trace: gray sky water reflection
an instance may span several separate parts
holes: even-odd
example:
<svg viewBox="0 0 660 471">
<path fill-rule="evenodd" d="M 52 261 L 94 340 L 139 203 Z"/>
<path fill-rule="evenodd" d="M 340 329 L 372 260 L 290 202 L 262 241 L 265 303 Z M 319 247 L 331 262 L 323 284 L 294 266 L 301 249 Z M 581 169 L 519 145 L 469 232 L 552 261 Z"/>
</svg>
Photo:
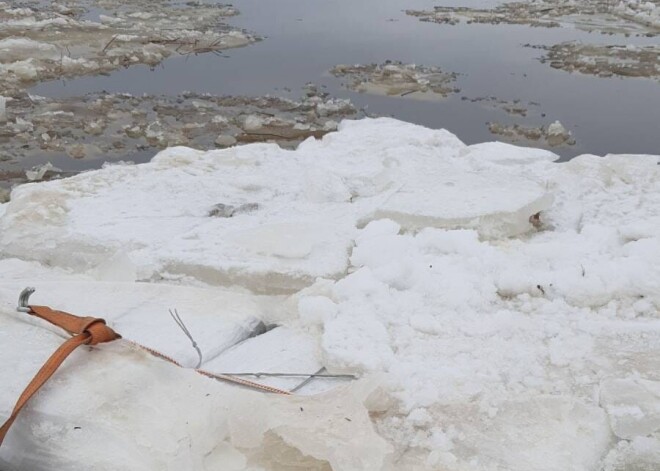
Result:
<svg viewBox="0 0 660 471">
<path fill-rule="evenodd" d="M 550 45 L 569 40 L 589 42 L 651 44 L 659 38 L 630 38 L 589 33 L 570 28 L 551 29 L 504 25 L 441 25 L 421 22 L 404 14 L 405 9 L 428 9 L 439 2 L 416 0 L 386 0 L 370 1 L 340 0 L 237 0 L 233 3 L 242 13 L 230 23 L 265 37 L 263 41 L 245 48 L 227 51 L 222 57 L 209 54 L 170 59 L 153 71 L 143 66 L 132 67 L 104 77 L 85 77 L 73 80 L 43 83 L 31 92 L 47 96 L 71 96 L 100 91 L 159 94 L 176 94 L 186 90 L 216 94 L 255 95 L 273 94 L 298 96 L 306 82 L 321 84 L 334 96 L 349 98 L 372 113 L 391 116 L 436 128 L 445 127 L 467 143 L 495 140 L 485 124 L 492 121 L 539 125 L 559 120 L 574 134 L 578 145 L 553 150 L 567 158 L 583 153 L 660 153 L 660 83 L 647 79 L 598 78 L 556 70 L 537 61 L 544 51 L 523 47 L 526 43 Z M 443 101 L 433 102 L 364 95 L 343 89 L 339 81 L 326 72 L 336 64 L 382 62 L 392 60 L 435 66 L 460 74 L 457 83 L 460 92 Z M 540 107 L 526 119 L 508 116 L 505 112 L 460 99 L 484 97 L 540 103 Z M 467 6 L 480 6 L 485 2 L 459 2 Z"/>
</svg>

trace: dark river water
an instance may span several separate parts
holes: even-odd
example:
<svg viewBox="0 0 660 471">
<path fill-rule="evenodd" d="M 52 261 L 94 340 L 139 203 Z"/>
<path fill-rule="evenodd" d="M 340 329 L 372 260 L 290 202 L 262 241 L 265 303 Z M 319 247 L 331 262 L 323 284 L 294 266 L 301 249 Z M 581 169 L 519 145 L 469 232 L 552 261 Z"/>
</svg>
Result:
<svg viewBox="0 0 660 471">
<path fill-rule="evenodd" d="M 522 46 L 527 43 L 549 45 L 571 40 L 617 44 L 650 44 L 659 39 L 603 35 L 580 31 L 571 27 L 550 29 L 508 25 L 442 25 L 422 22 L 405 14 L 404 9 L 429 9 L 445 1 L 397 0 L 238 0 L 233 3 L 242 13 L 228 22 L 265 38 L 262 42 L 240 49 L 228 50 L 220 57 L 212 54 L 171 58 L 153 71 L 143 66 L 130 67 L 107 76 L 44 83 L 33 89 L 33 93 L 48 96 L 71 96 L 100 91 L 159 94 L 176 94 L 187 90 L 217 94 L 253 95 L 276 94 L 294 97 L 300 96 L 302 87 L 309 81 L 324 86 L 331 95 L 349 99 L 372 114 L 391 116 L 435 128 L 446 128 L 468 143 L 496 140 L 488 131 L 487 121 L 540 125 L 559 120 L 572 132 L 578 143 L 574 146 L 553 149 L 566 159 L 582 153 L 660 153 L 660 82 L 642 78 L 600 78 L 552 69 L 538 60 L 544 51 Z M 387 59 L 438 67 L 459 74 L 456 85 L 461 91 L 444 100 L 429 102 L 412 99 L 370 96 L 342 89 L 340 81 L 327 73 L 335 64 L 383 62 Z M 538 103 L 527 118 L 509 116 L 503 111 L 465 100 L 487 96 Z M 477 6 L 476 2 L 460 2 L 465 6 Z"/>
</svg>

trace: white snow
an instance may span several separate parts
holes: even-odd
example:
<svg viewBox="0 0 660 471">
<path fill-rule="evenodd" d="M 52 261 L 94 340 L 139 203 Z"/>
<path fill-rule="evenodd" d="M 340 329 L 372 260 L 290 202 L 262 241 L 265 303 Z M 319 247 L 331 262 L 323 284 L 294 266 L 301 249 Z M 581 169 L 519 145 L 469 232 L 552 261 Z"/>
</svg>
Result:
<svg viewBox="0 0 660 471">
<path fill-rule="evenodd" d="M 107 452 L 94 454 L 100 469 L 321 469 L 325 459 L 334 470 L 553 471 L 625 471 L 660 467 L 660 157 L 635 155 L 581 156 L 560 164 L 553 153 L 496 143 L 467 146 L 446 131 L 431 130 L 389 119 L 342 122 L 337 133 L 303 142 L 295 152 L 261 144 L 204 153 L 182 148 L 167 149 L 145 165 L 109 167 L 62 180 L 20 186 L 0 209 L 1 283 L 0 374 L 13 381 L 0 391 L 0 413 L 7 414 L 21 388 L 61 339 L 53 330 L 10 310 L 23 285 L 38 285 L 35 301 L 65 310 L 104 317 L 126 338 L 138 340 L 190 365 L 197 359 L 188 341 L 169 318 L 168 308 L 177 308 L 204 350 L 205 367 L 218 373 L 269 372 L 314 373 L 324 366 L 331 373 L 352 373 L 364 379 L 351 383 L 315 380 L 295 398 L 265 396 L 216 383 L 148 357 L 119 343 L 79 352 L 23 415 L 0 452 L 0 458 L 20 469 L 49 469 L 38 460 L 57 455 L 62 469 L 104 441 Z M 264 383 L 292 389 L 301 378 L 259 378 Z M 280 326 L 246 341 L 247 334 L 259 321 Z M 80 420 L 89 435 L 85 444 L 73 428 Z M 219 204 L 248 208 L 233 212 L 210 211 Z M 72 407 L 83 393 L 91 398 L 80 411 Z M 36 451 L 20 462 L 27 442 Z M 16 342 L 27 342 L 35 348 L 15 350 Z M 60 453 L 72 445 L 74 455 Z"/>
<path fill-rule="evenodd" d="M 395 219 L 410 230 L 424 227 L 473 228 L 485 237 L 509 236 L 530 230 L 529 216 L 550 206 L 551 198 L 543 187 L 521 169 L 503 168 L 466 155 L 458 156 L 467 147 L 446 131 L 431 131 L 389 120 L 343 123 L 341 133 L 331 134 L 321 141 L 307 140 L 295 153 L 272 145 L 257 145 L 203 153 L 181 148 L 167 149 L 145 165 L 109 168 L 38 186 L 22 186 L 14 191 L 5 217 L 0 222 L 0 239 L 7 254 L 82 270 L 92 268 L 121 250 L 137 267 L 141 280 L 168 273 L 190 275 L 211 283 L 244 284 L 257 291 L 294 291 L 312 283 L 319 276 L 337 278 L 345 272 L 356 227 L 383 216 Z M 218 203 L 236 205 L 255 202 L 260 207 L 255 211 L 230 218 L 208 217 L 208 212 Z"/>
</svg>

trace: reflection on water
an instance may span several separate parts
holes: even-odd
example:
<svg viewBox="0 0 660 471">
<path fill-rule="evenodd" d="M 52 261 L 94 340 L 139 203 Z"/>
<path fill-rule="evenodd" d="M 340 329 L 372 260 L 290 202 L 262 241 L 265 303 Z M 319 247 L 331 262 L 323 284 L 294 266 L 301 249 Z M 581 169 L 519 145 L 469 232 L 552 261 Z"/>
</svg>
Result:
<svg viewBox="0 0 660 471">
<path fill-rule="evenodd" d="M 48 96 L 71 96 L 101 91 L 160 94 L 176 94 L 186 90 L 216 94 L 255 95 L 273 94 L 297 96 L 306 82 L 322 84 L 332 95 L 349 99 L 374 114 L 390 116 L 436 128 L 447 128 L 468 143 L 493 140 L 486 122 L 518 123 L 537 126 L 559 120 L 572 132 L 578 142 L 575 146 L 553 149 L 567 158 L 583 153 L 660 153 L 660 85 L 649 79 L 598 78 L 555 70 L 537 60 L 543 51 L 522 46 L 526 44 L 553 44 L 570 40 L 618 44 L 652 44 L 657 38 L 629 38 L 584 32 L 570 28 L 551 29 L 504 25 L 441 25 L 421 22 L 403 13 L 405 9 L 428 9 L 439 2 L 417 0 L 331 1 L 287 0 L 235 0 L 234 4 L 242 13 L 230 23 L 264 36 L 265 40 L 249 47 L 227 51 L 222 57 L 208 54 L 173 58 L 151 72 L 148 67 L 138 66 L 116 72 L 106 77 L 85 77 L 69 81 L 45 83 L 33 89 L 33 93 Z M 328 70 L 336 64 L 379 63 L 394 60 L 440 67 L 444 70 L 458 73 L 457 87 L 462 91 L 439 103 L 359 94 L 342 88 L 339 80 L 329 75 Z M 526 118 L 513 117 L 480 101 L 464 100 L 490 96 L 502 100 L 540 103 Z M 483 6 L 485 2 L 459 2 L 467 7 Z"/>
</svg>

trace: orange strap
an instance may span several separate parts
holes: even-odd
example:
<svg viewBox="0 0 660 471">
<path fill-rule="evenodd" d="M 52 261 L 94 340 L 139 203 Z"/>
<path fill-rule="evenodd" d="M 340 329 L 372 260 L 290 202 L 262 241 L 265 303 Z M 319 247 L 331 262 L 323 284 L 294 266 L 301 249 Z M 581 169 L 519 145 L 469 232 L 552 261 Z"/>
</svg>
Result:
<svg viewBox="0 0 660 471">
<path fill-rule="evenodd" d="M 107 326 L 103 319 L 88 317 L 81 317 L 44 306 L 30 306 L 29 314 L 43 319 L 67 331 L 72 337 L 59 347 L 44 364 L 20 396 L 9 418 L 0 428 L 0 447 L 10 428 L 20 412 L 28 402 L 50 378 L 71 353 L 81 345 L 95 345 L 123 338 Z M 214 374 L 203 370 L 195 370 L 199 373 L 207 377 L 230 382 L 268 392 L 289 395 L 290 392 L 231 376 Z M 145 350 L 151 354 L 176 365 L 181 366 L 178 362 L 169 357 L 149 348 L 134 342 L 130 343 Z"/>
<path fill-rule="evenodd" d="M 0 428 L 0 446 L 8 431 L 20 412 L 27 403 L 50 378 L 69 355 L 78 347 L 82 345 L 94 345 L 122 338 L 106 325 L 104 320 L 90 317 L 80 317 L 41 306 L 31 306 L 31 314 L 46 320 L 57 326 L 61 327 L 73 336 L 57 349 L 46 362 L 29 384 L 19 398 L 9 418 Z"/>
</svg>

